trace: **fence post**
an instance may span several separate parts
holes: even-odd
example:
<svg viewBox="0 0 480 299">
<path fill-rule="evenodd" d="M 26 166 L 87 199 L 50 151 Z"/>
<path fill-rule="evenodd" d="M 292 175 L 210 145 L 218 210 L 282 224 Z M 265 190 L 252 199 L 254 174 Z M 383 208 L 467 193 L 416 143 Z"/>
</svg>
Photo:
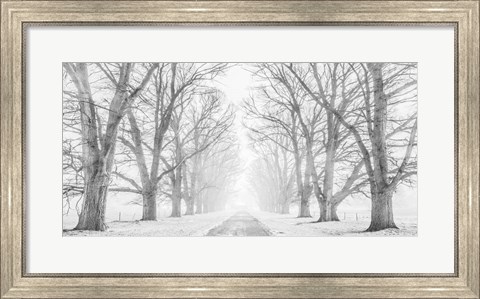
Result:
<svg viewBox="0 0 480 299">
<path fill-rule="evenodd" d="M 118 221 L 121 221 L 121 212 L 119 212 L 119 217 Z"/>
<path fill-rule="evenodd" d="M 358 213 L 356 213 L 356 221 L 358 221 Z"/>
</svg>

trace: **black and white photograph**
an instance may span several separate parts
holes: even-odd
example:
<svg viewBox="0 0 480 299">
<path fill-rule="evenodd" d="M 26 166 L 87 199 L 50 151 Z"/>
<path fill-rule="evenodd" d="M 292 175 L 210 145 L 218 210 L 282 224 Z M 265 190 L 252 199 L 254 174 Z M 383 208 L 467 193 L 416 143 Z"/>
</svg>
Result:
<svg viewBox="0 0 480 299">
<path fill-rule="evenodd" d="M 321 298 L 479 298 L 480 240 L 480 104 L 478 34 L 479 0 L 453 2 L 441 0 L 393 1 L 315 0 L 247 1 L 106 1 L 2 0 L 0 79 L 0 208 L 0 298 Z"/>
<path fill-rule="evenodd" d="M 402 237 L 417 237 L 417 62 L 411 62 L 124 62 L 64 62 L 62 66 L 62 180 L 63 237 Z"/>
</svg>

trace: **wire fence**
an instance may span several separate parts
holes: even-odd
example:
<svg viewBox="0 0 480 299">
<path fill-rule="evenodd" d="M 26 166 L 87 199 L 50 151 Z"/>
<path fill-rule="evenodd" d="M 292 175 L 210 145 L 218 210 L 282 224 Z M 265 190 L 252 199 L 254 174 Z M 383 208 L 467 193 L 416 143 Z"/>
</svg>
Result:
<svg viewBox="0 0 480 299">
<path fill-rule="evenodd" d="M 371 217 L 371 215 L 369 211 L 354 212 L 349 211 L 342 212 L 344 211 L 337 211 L 337 215 L 340 221 L 369 221 Z M 311 211 L 312 216 L 313 218 L 317 218 L 320 216 L 318 211 Z"/>
</svg>

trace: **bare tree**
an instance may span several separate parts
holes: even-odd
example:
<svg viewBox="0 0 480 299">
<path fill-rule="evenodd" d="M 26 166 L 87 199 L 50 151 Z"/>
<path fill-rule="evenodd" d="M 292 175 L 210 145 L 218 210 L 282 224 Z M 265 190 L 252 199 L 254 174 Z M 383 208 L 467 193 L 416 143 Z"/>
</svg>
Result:
<svg viewBox="0 0 480 299">
<path fill-rule="evenodd" d="M 78 100 L 71 94 L 65 92 L 63 100 L 63 113 L 62 132 L 63 136 L 62 147 L 62 159 L 63 181 L 62 198 L 63 196 L 63 214 L 68 215 L 73 208 L 79 214 L 81 208 L 77 206 L 82 200 L 85 182 L 83 174 L 82 151 L 80 119 L 80 113 L 78 107 Z M 67 80 L 63 81 L 65 91 L 67 88 Z M 68 75 L 64 70 L 64 77 Z"/>
<path fill-rule="evenodd" d="M 295 159 L 297 190 L 300 201 L 299 217 L 310 217 L 309 199 L 313 191 L 317 199 L 320 195 L 320 188 L 318 183 L 321 173 L 318 173 L 315 164 L 315 159 L 323 150 L 324 144 L 315 142 L 320 129 L 324 121 L 323 112 L 323 108 L 315 102 L 307 100 L 308 96 L 295 79 L 295 77 L 281 64 L 270 63 L 257 65 L 257 69 L 255 75 L 265 82 L 260 95 L 269 103 L 262 107 L 258 107 L 253 100 L 246 105 L 248 113 L 282 128 L 290 138 L 293 152 Z M 305 160 L 305 164 L 302 178 L 302 155 Z M 280 119 L 276 116 L 282 113 L 287 116 Z M 302 65 L 298 65 L 298 72 L 302 70 Z M 303 154 L 300 153 L 300 146 L 303 145 Z"/>
<path fill-rule="evenodd" d="M 274 140 L 265 139 L 260 136 L 253 138 L 255 152 L 260 156 L 254 161 L 253 168 L 250 169 L 250 183 L 257 194 L 259 205 L 262 210 L 284 214 L 290 213 L 290 205 L 294 194 L 295 169 L 293 155 L 289 149 L 290 145 L 290 141 L 288 137 L 280 134 L 273 134 L 269 137 Z"/>
<path fill-rule="evenodd" d="M 142 194 L 143 200 L 143 220 L 157 220 L 157 204 L 158 186 L 165 175 L 175 173 L 181 178 L 181 165 L 185 162 L 179 147 L 178 160 L 167 166 L 162 154 L 166 146 L 175 141 L 166 142 L 165 138 L 169 129 L 174 129 L 176 125 L 171 123 L 177 110 L 182 108 L 196 95 L 206 92 L 208 82 L 213 80 L 226 69 L 227 64 L 165 63 L 160 65 L 153 78 L 153 83 L 149 88 L 136 108 L 128 110 L 129 127 L 124 128 L 127 134 L 119 136 L 120 141 L 134 154 L 140 177 L 140 183 L 125 174 L 117 173 L 117 175 L 130 185 L 130 188 L 119 188 L 115 190 Z M 181 195 L 181 179 L 173 190 L 172 196 L 176 197 Z M 154 115 L 148 114 L 148 109 L 152 111 Z M 161 171 L 161 165 L 167 168 Z M 150 161 L 150 166 L 147 166 L 147 161 Z M 139 121 L 142 124 L 140 128 Z"/>
<path fill-rule="evenodd" d="M 213 90 L 209 90 L 208 92 L 201 94 L 196 97 L 192 97 L 190 101 L 184 101 L 185 106 L 182 105 L 175 113 L 171 124 L 173 135 L 173 145 L 174 147 L 172 160 L 177 165 L 175 171 L 170 173 L 173 188 L 172 199 L 172 217 L 181 217 L 181 204 L 182 194 L 187 206 L 187 213 L 192 215 L 197 191 L 197 180 L 199 168 L 198 162 L 203 152 L 222 140 L 229 131 L 234 121 L 234 115 L 231 108 L 222 104 L 221 94 L 217 91 Z M 189 190 L 182 191 L 182 176 L 187 173 L 182 169 L 186 167 L 186 162 L 193 158 L 194 160 L 191 175 L 191 180 L 193 184 Z M 183 178 L 184 183 L 187 178 Z"/>
<path fill-rule="evenodd" d="M 362 89 L 363 106 L 359 115 L 364 118 L 365 129 L 361 130 L 350 122 L 344 114 L 329 103 L 327 96 L 320 91 L 314 91 L 290 65 L 289 69 L 312 98 L 328 111 L 333 114 L 344 127 L 348 129 L 354 138 L 362 156 L 362 161 L 366 169 L 372 202 L 371 223 L 367 231 L 376 231 L 388 228 L 396 228 L 393 216 L 393 210 L 392 197 L 398 185 L 411 176 L 416 174 L 416 161 L 411 157 L 416 144 L 416 135 L 417 129 L 416 112 L 396 119 L 390 117 L 392 110 L 401 105 L 416 105 L 416 76 L 414 64 L 398 64 L 368 63 L 360 65 L 364 72 L 363 80 L 359 78 L 359 85 Z M 398 157 L 399 149 L 404 149 L 403 159 Z M 394 138 L 401 136 L 400 141 Z M 395 170 L 390 170 L 393 165 Z M 317 68 L 313 68 L 314 73 Z M 400 165 L 396 161 L 401 161 Z"/>
<path fill-rule="evenodd" d="M 109 103 L 105 107 L 100 104 L 100 100 L 94 98 L 92 91 L 91 83 L 94 79 L 90 76 L 89 69 L 96 71 L 95 66 L 85 63 L 64 63 L 64 67 L 73 83 L 76 89 L 76 96 L 80 113 L 80 120 L 82 147 L 82 159 L 85 185 L 83 194 L 84 198 L 78 224 L 74 229 L 81 230 L 105 230 L 105 211 L 108 191 L 115 152 L 118 129 L 121 120 L 130 106 L 137 98 L 149 81 L 158 64 L 141 64 L 138 68 L 146 69 L 143 73 L 140 83 L 132 87 L 132 79 L 135 66 L 131 63 L 124 63 L 116 65 L 117 70 L 108 73 L 112 82 L 113 94 L 111 100 L 103 100 Z M 105 125 L 102 120 L 100 109 L 109 111 Z"/>
<path fill-rule="evenodd" d="M 290 213 L 291 203 L 299 206 L 297 217 L 312 217 L 311 210 L 318 201 L 319 216 L 317 222 L 338 221 L 337 209 L 345 206 L 359 195 L 371 200 L 371 222 L 368 231 L 396 228 L 393 206 L 397 186 L 415 184 L 417 163 L 417 84 L 416 63 L 258 63 L 245 65 L 244 70 L 248 71 L 255 82 L 250 95 L 238 106 L 235 100 L 227 99 L 218 80 L 233 65 L 228 63 L 63 63 L 63 211 L 65 215 L 76 209 L 79 218 L 75 230 L 105 230 L 106 197 L 114 191 L 135 194 L 131 202 L 142 206 L 142 220 L 156 220 L 159 206 L 171 205 L 171 217 L 212 212 L 224 209 L 228 199 L 236 197 L 244 178 L 238 175 L 247 169 L 242 161 L 245 156 L 252 162 L 248 170 L 248 183 L 262 210 L 277 213 Z M 241 123 L 235 119 L 237 109 L 242 109 Z"/>
<path fill-rule="evenodd" d="M 195 205 L 197 214 L 213 212 L 225 209 L 228 199 L 233 198 L 237 192 L 235 188 L 238 176 L 243 170 L 238 155 L 239 146 L 235 135 L 231 134 L 226 134 L 224 138 L 205 151 L 201 155 L 199 171 L 197 175 L 198 183 L 197 181 L 196 200 Z"/>
<path fill-rule="evenodd" d="M 190 165 L 190 170 L 184 172 L 184 189 L 185 201 L 187 206 L 186 215 L 194 215 L 199 189 L 198 179 L 202 176 L 203 170 L 201 164 L 204 164 L 204 160 L 216 155 L 223 148 L 215 146 L 227 141 L 233 142 L 232 135 L 234 135 L 232 129 L 235 119 L 235 114 L 232 106 L 223 104 L 223 95 L 217 91 L 213 91 L 212 93 L 203 95 L 196 101 L 194 105 L 190 105 L 187 115 L 188 122 L 190 123 L 184 146 L 189 154 L 190 158 L 184 163 L 183 168 L 187 169 L 188 161 Z M 188 183 L 187 172 L 190 179 L 190 186 Z"/>
<path fill-rule="evenodd" d="M 363 175 L 363 162 L 355 152 L 351 150 L 352 140 L 350 131 L 341 125 L 339 121 L 330 110 L 324 109 L 325 121 L 321 132 L 322 137 L 317 139 L 316 142 L 323 143 L 325 151 L 322 165 L 323 181 L 320 177 L 316 177 L 323 182 L 316 184 L 315 192 L 320 209 L 319 222 L 330 221 L 338 221 L 337 208 L 344 199 L 360 190 L 364 186 Z M 312 90 L 315 90 L 318 95 L 341 115 L 350 121 L 353 126 L 359 126 L 360 118 L 355 114 L 358 110 L 354 105 L 356 100 L 361 96 L 359 84 L 353 78 L 354 71 L 349 64 L 333 63 L 312 63 L 306 66 L 307 76 L 314 77 Z M 340 168 L 342 169 L 341 174 L 334 172 Z M 303 84 L 308 84 L 308 80 L 302 79 Z M 291 65 L 287 65 L 290 70 L 295 68 Z M 335 185 L 339 187 L 337 192 L 334 191 Z"/>
</svg>

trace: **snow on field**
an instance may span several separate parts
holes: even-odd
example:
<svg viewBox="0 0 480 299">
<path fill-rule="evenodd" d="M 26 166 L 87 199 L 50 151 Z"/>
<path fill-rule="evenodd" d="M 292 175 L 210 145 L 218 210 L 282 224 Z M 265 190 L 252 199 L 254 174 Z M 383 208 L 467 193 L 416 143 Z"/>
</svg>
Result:
<svg viewBox="0 0 480 299">
<path fill-rule="evenodd" d="M 376 232 L 365 232 L 369 225 L 369 213 L 354 213 L 342 212 L 338 214 L 342 221 L 317 223 L 318 216 L 314 214 L 313 218 L 297 218 L 295 211 L 287 215 L 256 211 L 247 212 L 259 220 L 262 226 L 275 237 L 321 237 L 336 236 L 359 237 L 392 236 L 417 236 L 417 217 L 397 216 L 395 221 L 399 229 L 389 229 Z M 239 211 L 232 210 L 191 216 L 183 216 L 179 218 L 161 217 L 156 221 L 113 221 L 107 222 L 108 228 L 105 232 L 77 231 L 69 230 L 75 226 L 77 219 L 70 217 L 64 219 L 64 236 L 96 236 L 100 237 L 109 236 L 128 237 L 126 236 L 143 237 L 189 237 L 204 236 L 213 228 L 218 226 Z"/>
<path fill-rule="evenodd" d="M 183 236 L 188 237 L 204 236 L 208 231 L 232 216 L 234 212 L 230 212 L 224 211 L 205 214 L 199 214 L 192 216 L 183 216 L 179 218 L 160 218 L 156 221 L 113 221 L 107 223 L 108 229 L 103 232 L 81 231 L 64 230 L 63 236 L 91 236 L 104 237 L 109 236 L 126 237 L 130 236 L 137 237 L 179 237 Z"/>
<path fill-rule="evenodd" d="M 306 237 L 339 236 L 367 237 L 382 236 L 417 236 L 417 220 L 413 217 L 399 217 L 395 219 L 397 225 L 400 229 L 389 229 L 376 232 L 365 232 L 369 225 L 369 220 L 363 215 L 358 220 L 349 217 L 345 220 L 333 222 L 322 222 L 324 223 L 315 222 L 318 218 L 297 218 L 296 215 L 288 214 L 285 215 L 255 211 L 250 213 L 268 227 L 273 236 Z"/>
</svg>

